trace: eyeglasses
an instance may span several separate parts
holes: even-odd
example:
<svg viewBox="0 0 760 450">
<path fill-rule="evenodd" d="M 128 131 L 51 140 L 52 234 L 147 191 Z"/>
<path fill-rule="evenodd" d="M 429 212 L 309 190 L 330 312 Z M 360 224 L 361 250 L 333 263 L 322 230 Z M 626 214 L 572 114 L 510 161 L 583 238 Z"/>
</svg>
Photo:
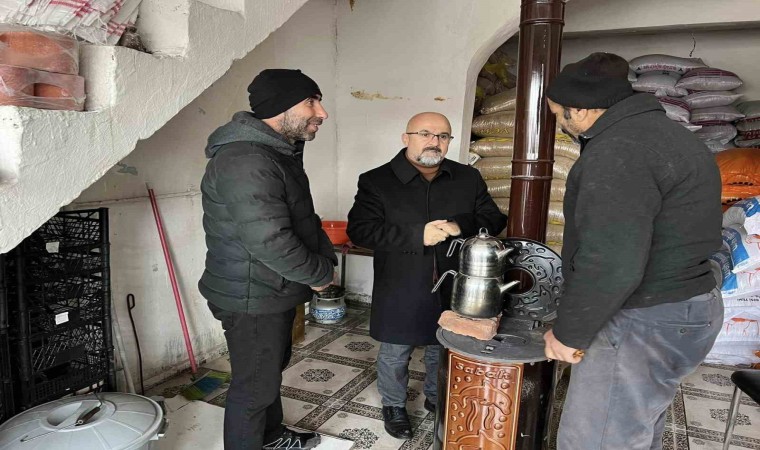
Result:
<svg viewBox="0 0 760 450">
<path fill-rule="evenodd" d="M 438 138 L 440 142 L 448 142 L 455 137 L 448 133 L 444 133 L 436 134 L 430 132 L 424 131 L 418 132 L 406 132 L 407 135 L 417 135 L 426 140 L 432 139 L 434 137 Z"/>
</svg>

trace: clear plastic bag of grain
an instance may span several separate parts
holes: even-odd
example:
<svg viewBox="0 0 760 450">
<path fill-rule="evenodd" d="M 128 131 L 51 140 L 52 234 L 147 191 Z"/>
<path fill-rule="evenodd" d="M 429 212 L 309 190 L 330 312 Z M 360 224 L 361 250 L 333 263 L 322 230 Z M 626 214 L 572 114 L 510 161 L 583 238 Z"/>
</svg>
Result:
<svg viewBox="0 0 760 450">
<path fill-rule="evenodd" d="M 470 142 L 470 152 L 476 153 L 482 157 L 512 157 L 514 149 L 514 139 L 509 137 L 486 137 Z M 555 157 L 560 156 L 576 160 L 580 157 L 580 146 L 567 136 L 558 132 L 555 137 L 554 152 Z"/>
<path fill-rule="evenodd" d="M 511 179 L 498 179 L 494 180 L 486 180 L 489 195 L 493 198 L 506 198 L 510 197 L 511 187 Z M 550 201 L 562 202 L 566 191 L 566 184 L 565 180 L 555 179 L 551 181 Z"/>
<path fill-rule="evenodd" d="M 512 138 L 487 137 L 471 142 L 470 145 L 470 152 L 475 153 L 483 157 L 511 157 L 513 154 L 514 142 Z"/>
<path fill-rule="evenodd" d="M 493 198 L 509 198 L 510 194 L 511 186 L 511 179 L 498 179 L 494 180 L 487 180 L 486 183 L 488 190 L 489 195 Z"/>
<path fill-rule="evenodd" d="M 510 89 L 503 92 L 490 96 L 486 97 L 483 101 L 480 109 L 480 113 L 485 115 L 499 112 L 516 110 L 516 89 Z"/>
<path fill-rule="evenodd" d="M 561 245 L 563 239 L 564 225 L 556 224 L 552 223 L 548 223 L 547 226 L 546 238 L 546 242 L 558 243 Z"/>
<path fill-rule="evenodd" d="M 511 158 L 509 157 L 485 157 L 487 158 L 482 158 L 473 165 L 480 173 L 484 180 L 509 179 L 512 171 Z"/>
<path fill-rule="evenodd" d="M 480 137 L 508 137 L 510 138 L 514 136 L 515 118 L 515 111 L 504 111 L 500 112 L 479 116 L 474 119 L 472 125 L 472 133 Z"/>
</svg>

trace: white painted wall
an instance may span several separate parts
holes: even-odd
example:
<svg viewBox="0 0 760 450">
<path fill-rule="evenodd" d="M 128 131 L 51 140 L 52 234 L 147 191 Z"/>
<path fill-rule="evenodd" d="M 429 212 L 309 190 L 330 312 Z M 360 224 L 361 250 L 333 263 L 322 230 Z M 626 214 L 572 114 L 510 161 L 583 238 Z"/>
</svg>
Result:
<svg viewBox="0 0 760 450">
<path fill-rule="evenodd" d="M 188 364 L 173 296 L 145 185 L 149 182 L 157 194 L 169 244 L 171 248 L 196 354 L 199 359 L 212 356 L 225 347 L 221 328 L 209 311 L 196 286 L 204 267 L 205 249 L 199 188 L 206 162 L 203 151 L 208 135 L 217 127 L 228 121 L 234 112 L 249 109 L 246 88 L 255 75 L 265 68 L 299 68 L 317 81 L 324 95 L 324 103 L 329 113 L 335 111 L 335 0 L 311 0 L 286 23 L 243 59 L 235 62 L 229 71 L 150 138 L 139 142 L 135 150 L 102 178 L 82 193 L 72 207 L 106 206 L 110 208 L 111 228 L 112 292 L 133 372 L 137 374 L 136 350 L 126 309 L 126 294 L 134 293 L 137 303 L 135 322 L 140 335 L 146 381 L 152 377 L 156 382 Z M 334 115 L 327 120 L 315 139 L 306 145 L 305 160 L 318 213 L 331 220 L 336 213 L 336 123 Z"/>
</svg>

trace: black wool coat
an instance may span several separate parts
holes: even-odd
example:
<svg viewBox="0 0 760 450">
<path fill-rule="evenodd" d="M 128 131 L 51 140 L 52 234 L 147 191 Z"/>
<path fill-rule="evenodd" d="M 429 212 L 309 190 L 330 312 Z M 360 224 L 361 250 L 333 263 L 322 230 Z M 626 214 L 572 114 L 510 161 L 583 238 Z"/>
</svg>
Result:
<svg viewBox="0 0 760 450">
<path fill-rule="evenodd" d="M 442 163 L 437 177 L 429 183 L 405 157 L 406 149 L 402 149 L 390 162 L 360 176 L 354 204 L 349 213 L 347 233 L 354 244 L 374 250 L 374 280 L 370 328 L 370 336 L 381 342 L 409 345 L 423 345 L 438 344 L 435 335 L 440 314 L 449 307 L 453 277 L 447 277 L 441 290 L 432 295 L 431 291 L 438 276 L 450 269 L 458 269 L 457 251 L 453 257 L 447 259 L 446 254 L 453 237 L 435 246 L 423 246 L 423 232 L 425 224 L 433 220 L 446 219 L 456 221 L 464 238 L 474 236 L 482 226 L 492 235 L 498 234 L 506 225 L 507 217 L 501 213 L 487 191 L 487 187 L 477 169 L 446 159 Z"/>
</svg>

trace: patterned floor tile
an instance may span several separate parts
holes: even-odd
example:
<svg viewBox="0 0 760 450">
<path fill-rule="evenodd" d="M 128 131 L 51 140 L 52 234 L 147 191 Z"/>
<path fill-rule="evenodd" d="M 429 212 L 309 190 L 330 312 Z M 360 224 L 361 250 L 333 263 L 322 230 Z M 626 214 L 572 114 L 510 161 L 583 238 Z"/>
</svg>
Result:
<svg viewBox="0 0 760 450">
<path fill-rule="evenodd" d="M 730 379 L 733 370 L 721 369 L 710 367 L 700 366 L 696 371 L 684 379 L 682 385 L 691 389 L 699 389 L 714 392 L 724 393 L 730 396 L 733 392 L 734 386 Z"/>
<path fill-rule="evenodd" d="M 689 446 L 689 450 L 722 450 L 722 442 L 706 441 L 702 439 L 694 437 L 688 437 Z"/>
<path fill-rule="evenodd" d="M 294 425 L 302 419 L 317 407 L 317 405 L 286 397 L 282 397 L 284 417 L 284 423 L 290 425 Z"/>
<path fill-rule="evenodd" d="M 334 355 L 355 359 L 372 362 L 376 361 L 380 343 L 368 336 L 360 335 L 352 333 L 346 333 L 341 337 L 333 341 L 325 347 L 319 350 L 320 353 L 328 353 Z"/>
<path fill-rule="evenodd" d="M 331 395 L 338 391 L 359 374 L 352 367 L 311 358 L 307 358 L 288 369 L 283 373 L 283 380 L 282 385 L 316 393 L 327 395 Z"/>
<path fill-rule="evenodd" d="M 416 347 L 411 356 L 410 363 L 410 370 L 412 370 L 424 373 L 426 371 L 424 363 L 424 351 L 425 347 Z"/>
<path fill-rule="evenodd" d="M 418 417 L 424 417 L 428 415 L 428 411 L 423 408 L 425 397 L 423 393 L 423 382 L 418 380 L 410 380 L 407 392 L 407 410 L 410 415 Z M 352 399 L 353 402 L 378 408 L 382 407 L 381 397 L 377 388 L 376 380 L 365 389 Z"/>
<path fill-rule="evenodd" d="M 700 437 L 704 440 L 716 441 L 721 440 L 725 429 L 730 406 L 729 402 L 717 401 L 710 398 L 701 397 L 685 394 L 684 400 L 686 408 L 686 415 L 689 437 Z M 747 438 L 760 443 L 760 407 L 741 405 L 739 411 L 734 432 L 736 438 Z"/>
<path fill-rule="evenodd" d="M 378 382 L 374 381 L 357 395 L 357 396 L 352 399 L 353 402 L 365 405 L 376 407 L 382 407 L 381 397 L 377 389 L 377 383 Z"/>
<path fill-rule="evenodd" d="M 309 343 L 299 347 L 294 347 L 294 352 L 307 353 L 312 353 L 324 347 L 333 341 L 341 337 L 345 332 L 345 330 L 334 328 L 327 328 L 320 325 L 313 325 L 319 335 Z"/>
<path fill-rule="evenodd" d="M 349 401 L 355 397 L 368 386 L 377 379 L 376 371 L 373 367 L 362 371 L 352 380 L 337 392 L 334 397 L 344 400 Z"/>
<path fill-rule="evenodd" d="M 708 450 L 722 449 L 722 446 L 724 433 L 711 430 L 707 430 L 696 428 L 689 430 L 689 450 Z M 741 437 L 735 435 L 732 437 L 730 450 L 747 449 L 751 449 L 755 450 L 760 449 L 760 440 Z"/>
<path fill-rule="evenodd" d="M 318 339 L 330 333 L 330 329 L 322 328 L 310 325 L 305 326 L 305 337 L 303 341 L 293 346 L 297 349 L 301 349 L 307 346 Z"/>
<path fill-rule="evenodd" d="M 346 439 L 353 440 L 355 444 L 354 449 L 358 450 L 365 449 L 384 450 L 399 449 L 405 442 L 394 438 L 387 434 L 384 429 L 384 425 L 382 421 L 344 412 L 338 412 L 321 426 L 317 431 Z"/>
<path fill-rule="evenodd" d="M 355 327 L 355 329 L 369 331 L 370 327 L 370 320 L 368 316 L 367 318 L 360 323 Z"/>
<path fill-rule="evenodd" d="M 662 450 L 689 450 L 688 438 L 686 434 L 681 434 L 675 433 L 671 431 L 666 430 L 663 434 L 663 443 Z"/>
<path fill-rule="evenodd" d="M 300 427 L 350 439 L 356 442 L 355 448 L 424 450 L 431 448 L 433 441 L 434 417 L 423 409 L 424 397 L 422 389 L 425 372 L 423 347 L 415 348 L 410 361 L 409 399 L 407 407 L 415 434 L 410 441 L 395 440 L 384 432 L 380 396 L 377 390 L 376 357 L 380 345 L 368 336 L 369 310 L 362 308 L 348 308 L 347 316 L 341 323 L 333 325 L 307 324 L 305 341 L 295 347 L 290 366 L 284 371 L 282 393 L 286 422 Z M 737 368 L 705 364 L 685 379 L 669 410 L 663 441 L 663 450 L 704 450 L 721 449 L 725 423 L 733 390 L 730 375 Z M 731 448 L 760 450 L 760 406 L 744 396 Z M 162 394 L 167 397 L 177 394 L 183 386 L 191 381 L 189 374 L 183 374 L 150 390 L 149 394 Z M 567 384 L 566 376 L 558 387 L 553 408 L 555 420 L 548 426 L 556 433 Z M 229 371 L 229 362 L 226 356 L 203 365 L 201 370 Z M 224 407 L 227 395 L 223 387 L 208 399 L 208 403 Z M 188 403 L 178 396 L 169 401 L 181 401 L 174 410 Z M 554 450 L 555 443 L 550 438 L 549 449 Z"/>
</svg>

